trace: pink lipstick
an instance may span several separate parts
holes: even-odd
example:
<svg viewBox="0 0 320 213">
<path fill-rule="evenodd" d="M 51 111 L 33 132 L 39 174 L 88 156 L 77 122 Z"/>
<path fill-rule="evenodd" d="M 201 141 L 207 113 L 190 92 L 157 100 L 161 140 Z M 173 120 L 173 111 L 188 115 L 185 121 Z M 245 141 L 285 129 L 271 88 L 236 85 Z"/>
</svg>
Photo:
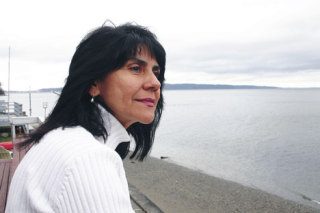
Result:
<svg viewBox="0 0 320 213">
<path fill-rule="evenodd" d="M 145 98 L 143 99 L 135 99 L 138 101 L 144 104 L 149 107 L 154 107 L 155 103 L 155 100 L 151 98 Z"/>
</svg>

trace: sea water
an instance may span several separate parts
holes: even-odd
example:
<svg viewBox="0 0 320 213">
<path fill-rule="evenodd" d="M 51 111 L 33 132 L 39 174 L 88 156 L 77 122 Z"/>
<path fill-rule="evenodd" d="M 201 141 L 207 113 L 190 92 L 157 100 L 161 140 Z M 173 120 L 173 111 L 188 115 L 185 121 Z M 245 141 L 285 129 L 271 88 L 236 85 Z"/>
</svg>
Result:
<svg viewBox="0 0 320 213">
<path fill-rule="evenodd" d="M 314 89 L 275 89 L 271 90 L 164 90 L 165 106 L 162 119 L 156 137 L 151 155 L 156 157 L 165 156 L 171 161 L 193 169 L 201 171 L 214 176 L 233 181 L 309 205 L 320 208 L 320 179 L 320 90 Z M 47 112 L 51 110 L 59 96 L 52 93 L 32 93 L 32 115 L 44 117 L 43 101 L 48 103 Z M 23 104 L 23 109 L 29 114 L 29 98 L 28 93 L 22 94 L 12 94 L 11 99 Z M 0 98 L 6 100 L 6 96 Z"/>
</svg>

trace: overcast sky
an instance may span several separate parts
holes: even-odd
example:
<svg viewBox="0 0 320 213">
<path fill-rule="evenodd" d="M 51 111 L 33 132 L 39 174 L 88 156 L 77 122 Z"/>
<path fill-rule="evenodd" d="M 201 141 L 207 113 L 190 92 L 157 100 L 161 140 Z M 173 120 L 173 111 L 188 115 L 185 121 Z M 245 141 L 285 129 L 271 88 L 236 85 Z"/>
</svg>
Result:
<svg viewBox="0 0 320 213">
<path fill-rule="evenodd" d="M 289 87 L 320 87 L 320 0 L 218 0 L 204 1 L 200 0 L 184 1 L 154 1 L 150 0 L 122 1 L 115 0 L 111 1 L 82 1 L 78 0 L 66 1 L 36 1 L 32 0 L 22 1 L 1 1 L 0 14 L 0 80 L 3 88 L 7 90 L 8 70 L 8 47 L 11 46 L 11 77 L 10 90 L 23 90 L 56 87 L 62 87 L 68 72 L 69 63 L 77 45 L 86 33 L 102 24 L 108 18 L 118 25 L 127 22 L 134 22 L 146 26 L 157 35 L 167 52 L 167 68 L 166 75 L 167 83 L 197 83 L 276 86 Z"/>
</svg>

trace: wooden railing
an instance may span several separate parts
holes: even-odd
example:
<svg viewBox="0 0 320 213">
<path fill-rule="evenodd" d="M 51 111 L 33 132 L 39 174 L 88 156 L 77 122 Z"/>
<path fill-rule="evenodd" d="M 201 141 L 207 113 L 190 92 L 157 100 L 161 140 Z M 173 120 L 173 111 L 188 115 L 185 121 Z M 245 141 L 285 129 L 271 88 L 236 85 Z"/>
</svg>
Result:
<svg viewBox="0 0 320 213">
<path fill-rule="evenodd" d="M 13 158 L 14 159 L 0 159 L 0 213 L 3 213 L 5 210 L 7 198 L 8 191 L 10 184 L 11 180 L 15 170 L 19 163 L 30 148 L 30 147 L 23 149 L 18 149 L 16 145 L 18 143 L 23 139 L 19 139 L 14 141 Z"/>
</svg>

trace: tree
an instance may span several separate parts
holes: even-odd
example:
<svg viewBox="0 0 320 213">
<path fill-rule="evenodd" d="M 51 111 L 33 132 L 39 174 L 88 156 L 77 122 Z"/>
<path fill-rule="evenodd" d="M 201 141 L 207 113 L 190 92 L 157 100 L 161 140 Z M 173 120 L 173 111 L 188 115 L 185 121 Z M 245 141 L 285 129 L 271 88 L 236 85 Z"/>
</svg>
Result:
<svg viewBox="0 0 320 213">
<path fill-rule="evenodd" d="M 5 94 L 2 88 L 1 87 L 1 81 L 0 84 L 0 95 L 5 95 Z"/>
</svg>

